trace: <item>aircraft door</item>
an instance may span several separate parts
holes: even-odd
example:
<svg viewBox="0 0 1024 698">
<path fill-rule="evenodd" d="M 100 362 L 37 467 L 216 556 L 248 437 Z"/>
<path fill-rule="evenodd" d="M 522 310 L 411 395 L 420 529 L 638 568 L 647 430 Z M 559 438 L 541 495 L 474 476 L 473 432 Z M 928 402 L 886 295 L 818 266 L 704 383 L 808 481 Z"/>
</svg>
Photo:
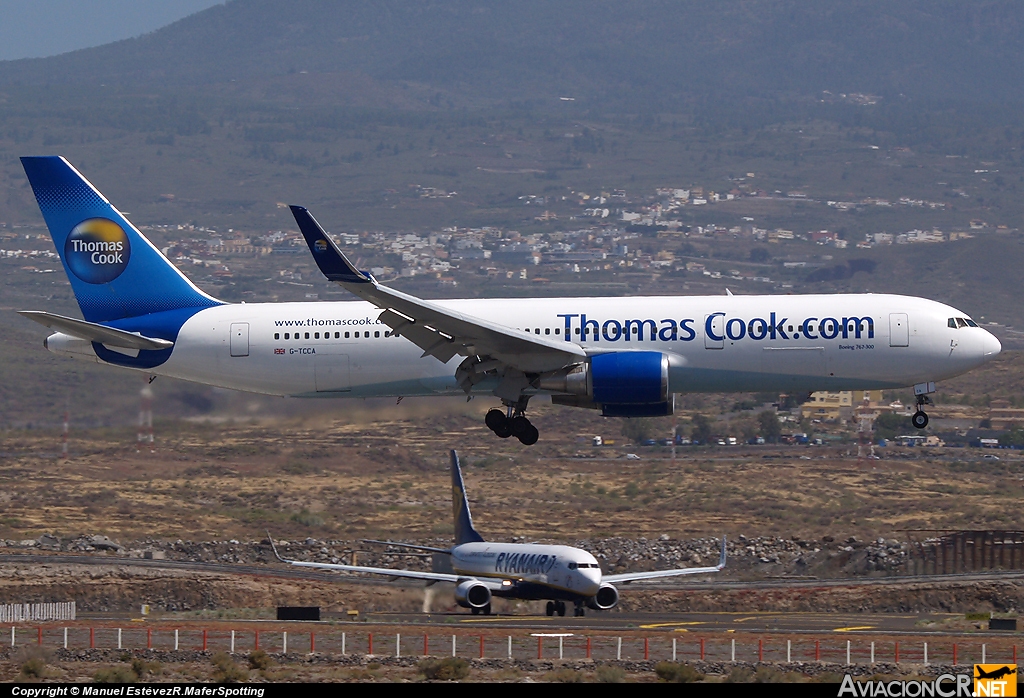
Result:
<svg viewBox="0 0 1024 698">
<path fill-rule="evenodd" d="M 889 345 L 892 347 L 909 347 L 909 326 L 908 315 L 905 313 L 890 313 L 890 338 Z"/>
<path fill-rule="evenodd" d="M 240 357 L 249 356 L 249 323 L 239 322 L 241 323 L 231 323 L 230 328 L 230 356 L 235 357 Z"/>
<path fill-rule="evenodd" d="M 706 349 L 723 349 L 724 345 L 725 327 L 725 313 L 714 313 L 705 316 L 704 323 L 704 344 Z"/>
<path fill-rule="evenodd" d="M 327 353 L 338 347 L 317 347 L 317 353 L 314 358 L 315 392 L 347 392 L 351 390 L 350 359 L 349 354 Z"/>
</svg>

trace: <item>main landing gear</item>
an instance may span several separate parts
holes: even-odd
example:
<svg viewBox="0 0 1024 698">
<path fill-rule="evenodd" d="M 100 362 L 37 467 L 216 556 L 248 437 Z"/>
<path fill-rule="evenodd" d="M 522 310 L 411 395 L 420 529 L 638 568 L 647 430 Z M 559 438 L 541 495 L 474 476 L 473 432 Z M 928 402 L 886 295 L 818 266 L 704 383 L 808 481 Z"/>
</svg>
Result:
<svg viewBox="0 0 1024 698">
<path fill-rule="evenodd" d="M 559 616 L 564 616 L 566 611 L 566 606 L 564 601 L 548 601 L 546 605 L 546 616 L 553 616 L 557 614 Z"/>
<path fill-rule="evenodd" d="M 475 607 L 472 608 L 471 611 L 473 615 L 480 615 L 478 614 L 488 615 L 488 616 L 492 614 L 491 605 L 489 602 L 487 605 L 481 608 Z"/>
<path fill-rule="evenodd" d="M 928 426 L 929 420 L 928 416 L 924 410 L 924 406 L 933 404 L 928 394 L 935 392 L 935 382 L 914 385 L 916 399 L 917 410 L 913 415 L 911 419 L 913 426 L 918 429 L 923 429 Z"/>
<path fill-rule="evenodd" d="M 514 435 L 523 445 L 533 445 L 539 440 L 539 432 L 525 416 L 527 397 L 514 403 L 506 402 L 504 411 L 497 408 L 492 409 L 485 415 L 485 425 L 501 438 L 508 438 Z"/>
</svg>

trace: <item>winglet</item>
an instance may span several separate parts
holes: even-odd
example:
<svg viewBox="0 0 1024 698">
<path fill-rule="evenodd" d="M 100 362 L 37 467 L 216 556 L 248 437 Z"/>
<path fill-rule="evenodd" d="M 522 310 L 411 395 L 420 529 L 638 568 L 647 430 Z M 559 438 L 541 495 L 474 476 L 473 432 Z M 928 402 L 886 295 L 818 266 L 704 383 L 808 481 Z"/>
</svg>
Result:
<svg viewBox="0 0 1024 698">
<path fill-rule="evenodd" d="M 280 562 L 288 563 L 289 561 L 281 557 L 277 549 L 269 530 L 267 530 L 267 536 L 275 556 Z"/>
<path fill-rule="evenodd" d="M 330 237 L 312 216 L 306 208 L 292 205 L 290 209 L 320 271 L 331 281 L 346 284 L 350 283 L 361 284 L 374 282 L 371 276 L 358 270 L 345 256 Z"/>
<path fill-rule="evenodd" d="M 719 570 L 724 569 L 726 565 L 727 549 L 727 543 L 726 536 L 723 535 L 722 539 L 720 559 L 718 565 L 715 567 Z"/>
</svg>

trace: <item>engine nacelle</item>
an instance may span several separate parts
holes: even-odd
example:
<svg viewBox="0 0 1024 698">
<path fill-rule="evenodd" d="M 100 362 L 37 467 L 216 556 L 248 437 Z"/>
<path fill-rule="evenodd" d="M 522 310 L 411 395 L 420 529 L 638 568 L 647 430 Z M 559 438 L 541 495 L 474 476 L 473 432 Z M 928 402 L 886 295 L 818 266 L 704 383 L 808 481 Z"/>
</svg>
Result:
<svg viewBox="0 0 1024 698">
<path fill-rule="evenodd" d="M 669 358 L 665 353 L 646 351 L 628 351 L 596 354 L 587 363 L 579 364 L 566 371 L 541 377 L 535 385 L 539 388 L 568 394 L 563 396 L 552 396 L 553 403 L 585 407 L 600 407 L 604 416 L 639 417 L 671 415 L 674 411 L 674 397 L 669 388 Z"/>
<path fill-rule="evenodd" d="M 595 610 L 607 610 L 616 606 L 619 599 L 619 595 L 617 590 L 612 584 L 604 583 L 599 588 L 596 594 L 587 601 L 587 606 Z"/>
<path fill-rule="evenodd" d="M 485 608 L 491 601 L 491 591 L 487 586 L 475 580 L 466 580 L 458 584 L 455 589 L 455 600 L 462 608 Z"/>
</svg>

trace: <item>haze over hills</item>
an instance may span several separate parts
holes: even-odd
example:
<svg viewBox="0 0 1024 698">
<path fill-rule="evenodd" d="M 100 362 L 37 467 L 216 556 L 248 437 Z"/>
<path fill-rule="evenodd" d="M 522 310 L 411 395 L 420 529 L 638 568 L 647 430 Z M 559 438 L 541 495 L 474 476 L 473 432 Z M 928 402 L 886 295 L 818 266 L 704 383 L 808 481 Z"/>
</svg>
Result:
<svg viewBox="0 0 1024 698">
<path fill-rule="evenodd" d="M 416 83 L 453 94 L 462 101 L 506 99 L 547 101 L 566 96 L 620 106 L 638 98 L 664 107 L 686 100 L 728 96 L 819 95 L 823 90 L 938 100 L 1018 101 L 1024 99 L 1024 4 L 1007 0 L 964 3 L 953 0 L 732 0 L 714 3 L 672 0 L 511 0 L 499 3 L 476 0 L 348 0 L 326 3 L 309 0 L 235 0 L 198 13 L 145 36 L 54 57 L 0 63 L 0 85 L 117 83 L 151 87 L 253 80 L 300 71 L 358 73 L 378 81 Z"/>
</svg>

